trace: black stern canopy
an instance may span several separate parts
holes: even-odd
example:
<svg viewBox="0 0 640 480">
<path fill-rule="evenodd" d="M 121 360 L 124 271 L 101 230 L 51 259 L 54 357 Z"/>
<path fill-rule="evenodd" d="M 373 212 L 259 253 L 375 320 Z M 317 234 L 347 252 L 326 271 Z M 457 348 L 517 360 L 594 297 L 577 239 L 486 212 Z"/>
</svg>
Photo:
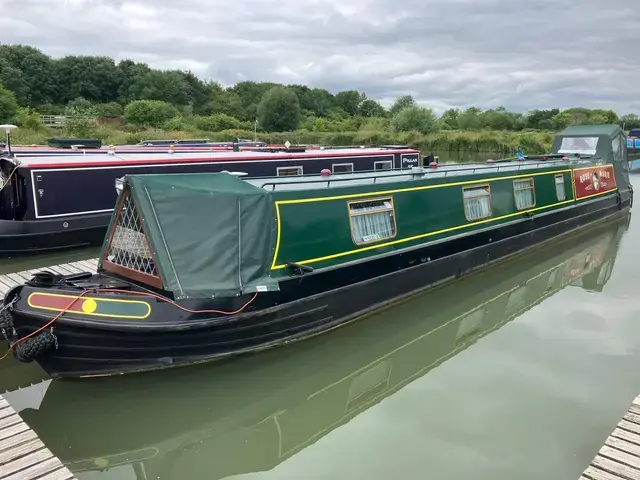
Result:
<svg viewBox="0 0 640 480">
<path fill-rule="evenodd" d="M 276 212 L 273 200 L 267 191 L 246 182 L 229 173 L 215 173 L 152 175 L 127 175 L 107 232 L 100 261 L 99 268 L 126 276 L 172 292 L 175 298 L 206 298 L 229 297 L 256 292 L 279 291 L 279 285 L 269 274 L 276 244 Z"/>
</svg>

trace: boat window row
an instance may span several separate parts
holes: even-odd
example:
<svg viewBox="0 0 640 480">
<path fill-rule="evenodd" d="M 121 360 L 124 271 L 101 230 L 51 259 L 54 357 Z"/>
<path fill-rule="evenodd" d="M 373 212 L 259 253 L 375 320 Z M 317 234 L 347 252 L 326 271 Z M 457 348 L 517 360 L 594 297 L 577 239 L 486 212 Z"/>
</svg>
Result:
<svg viewBox="0 0 640 480">
<path fill-rule="evenodd" d="M 348 202 L 348 208 L 353 242 L 357 245 L 362 245 L 396 237 L 397 230 L 393 198 L 389 196 Z M 482 184 L 462 188 L 463 203 L 465 216 L 468 221 L 475 221 L 489 218 L 493 215 L 491 198 L 491 184 Z M 536 204 L 535 185 L 533 177 L 513 180 L 513 188 L 515 205 L 518 211 L 534 208 Z M 554 178 L 555 190 L 557 201 L 566 201 L 565 180 L 563 174 L 556 174 Z"/>
<path fill-rule="evenodd" d="M 277 167 L 277 176 L 296 176 L 304 174 L 303 166 L 288 166 L 284 167 Z M 332 173 L 335 174 L 354 173 L 354 163 L 334 163 L 332 166 Z M 374 161 L 374 170 L 378 171 L 393 170 L 393 160 Z"/>
</svg>

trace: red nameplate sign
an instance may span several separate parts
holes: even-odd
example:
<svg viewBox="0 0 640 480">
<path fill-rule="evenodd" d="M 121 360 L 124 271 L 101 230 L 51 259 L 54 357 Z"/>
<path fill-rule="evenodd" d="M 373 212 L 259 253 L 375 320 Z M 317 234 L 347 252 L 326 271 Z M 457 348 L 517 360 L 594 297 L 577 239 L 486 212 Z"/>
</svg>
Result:
<svg viewBox="0 0 640 480">
<path fill-rule="evenodd" d="M 611 165 L 604 166 L 592 167 L 576 169 L 573 172 L 576 191 L 576 198 L 581 199 L 617 189 L 613 166 Z"/>
</svg>

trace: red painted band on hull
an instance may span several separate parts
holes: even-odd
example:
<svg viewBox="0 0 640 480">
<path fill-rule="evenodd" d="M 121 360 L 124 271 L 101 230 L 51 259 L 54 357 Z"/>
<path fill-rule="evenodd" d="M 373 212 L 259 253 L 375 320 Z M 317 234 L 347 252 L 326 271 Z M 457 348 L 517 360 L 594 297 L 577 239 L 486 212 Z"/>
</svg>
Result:
<svg viewBox="0 0 640 480">
<path fill-rule="evenodd" d="M 368 156 L 372 157 L 384 155 L 405 154 L 419 154 L 419 150 L 396 150 L 368 152 L 340 152 L 318 153 L 328 151 L 315 151 L 304 153 L 275 153 L 271 155 L 257 155 L 247 150 L 244 155 L 223 156 L 215 157 L 185 158 L 177 157 L 169 158 L 155 158 L 151 157 L 141 160 L 128 159 L 118 160 L 107 159 L 110 161 L 99 160 L 95 161 L 80 161 L 75 159 L 58 162 L 33 162 L 24 166 L 31 169 L 63 168 L 67 167 L 72 168 L 98 166 L 103 167 L 132 166 L 139 166 L 151 164 L 184 163 L 196 163 L 240 161 L 287 160 L 303 160 L 339 157 L 343 158 Z"/>
</svg>

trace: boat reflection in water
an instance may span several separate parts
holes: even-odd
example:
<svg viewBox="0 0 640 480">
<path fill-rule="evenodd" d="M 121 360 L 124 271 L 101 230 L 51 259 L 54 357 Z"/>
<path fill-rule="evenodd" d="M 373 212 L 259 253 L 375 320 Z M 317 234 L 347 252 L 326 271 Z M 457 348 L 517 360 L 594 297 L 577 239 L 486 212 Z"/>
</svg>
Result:
<svg viewBox="0 0 640 480">
<path fill-rule="evenodd" d="M 269 470 L 474 343 L 566 286 L 572 285 L 592 291 L 600 291 L 611 276 L 619 241 L 628 224 L 628 216 L 551 244 L 509 262 L 427 292 L 368 319 L 304 343 L 224 363 L 129 376 L 81 381 L 52 381 L 38 410 L 23 409 L 23 418 L 40 435 L 45 444 L 75 472 L 93 471 L 91 478 L 154 479 L 225 478 L 234 475 Z M 455 302 L 442 302 L 443 298 L 455 298 Z"/>
</svg>

